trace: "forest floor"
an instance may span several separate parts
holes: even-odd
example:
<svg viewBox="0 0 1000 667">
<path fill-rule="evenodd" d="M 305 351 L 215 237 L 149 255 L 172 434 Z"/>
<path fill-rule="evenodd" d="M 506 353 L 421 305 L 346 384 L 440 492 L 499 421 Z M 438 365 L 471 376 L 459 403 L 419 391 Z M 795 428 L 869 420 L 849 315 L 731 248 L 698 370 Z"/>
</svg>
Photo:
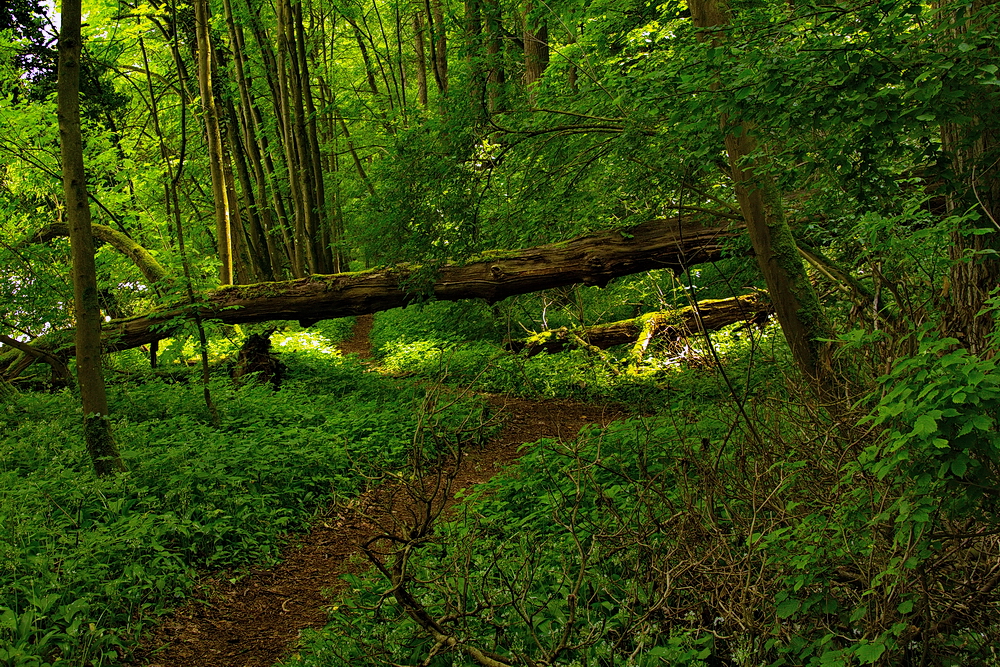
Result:
<svg viewBox="0 0 1000 667">
<path fill-rule="evenodd" d="M 132 657 L 131 664 L 152 667 L 270 667 L 293 651 L 303 629 L 324 627 L 328 610 L 346 584 L 341 577 L 368 569 L 359 546 L 379 533 L 397 517 L 416 512 L 416 501 L 404 488 L 382 485 L 345 506 L 335 504 L 322 514 L 309 534 L 292 537 L 277 567 L 253 570 L 236 577 L 226 571 L 208 576 L 199 585 L 193 599 L 157 624 Z M 493 413 L 503 421 L 499 433 L 483 445 L 465 452 L 450 488 L 450 505 L 457 491 L 487 481 L 518 458 L 520 445 L 544 438 L 572 439 L 586 424 L 606 424 L 625 415 L 622 407 L 557 400 L 536 401 L 487 395 Z M 371 315 L 359 317 L 351 338 L 340 345 L 343 354 L 355 353 L 364 358 L 371 356 L 368 338 L 372 322 Z"/>
</svg>

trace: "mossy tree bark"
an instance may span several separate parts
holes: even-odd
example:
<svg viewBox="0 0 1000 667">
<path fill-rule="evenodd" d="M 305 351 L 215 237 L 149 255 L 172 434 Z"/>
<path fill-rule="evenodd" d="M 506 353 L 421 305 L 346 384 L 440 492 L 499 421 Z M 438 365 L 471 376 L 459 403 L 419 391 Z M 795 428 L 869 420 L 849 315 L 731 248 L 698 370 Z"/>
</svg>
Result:
<svg viewBox="0 0 1000 667">
<path fill-rule="evenodd" d="M 109 244 L 134 262 L 141 272 L 150 286 L 154 286 L 162 282 L 169 281 L 169 276 L 164 268 L 147 249 L 126 235 L 105 225 L 91 223 L 91 231 L 92 237 Z M 69 224 L 61 222 L 54 222 L 42 228 L 23 241 L 22 244 L 39 243 L 44 243 L 59 237 L 71 237 Z"/>
<path fill-rule="evenodd" d="M 567 241 L 525 249 L 491 253 L 486 257 L 442 266 L 421 291 L 414 286 L 421 268 L 403 265 L 360 272 L 312 276 L 296 280 L 225 287 L 202 295 L 203 306 L 175 305 L 141 317 L 112 321 L 105 326 L 105 351 L 126 350 L 169 337 L 183 319 L 199 316 L 229 324 L 295 319 L 306 325 L 324 319 L 372 313 L 402 306 L 431 297 L 439 300 L 484 299 L 493 302 L 512 296 L 579 283 L 603 286 L 614 278 L 655 269 L 670 269 L 680 273 L 684 268 L 717 259 L 729 239 L 737 234 L 728 223 L 705 226 L 692 219 L 653 220 L 627 229 L 596 232 Z M 41 349 L 64 352 L 66 332 L 52 332 L 32 343 Z M 0 368 L 24 369 L 20 364 L 0 358 Z"/>
<path fill-rule="evenodd" d="M 560 328 L 541 332 L 527 338 L 507 341 L 506 348 L 513 351 L 527 350 L 530 357 L 542 352 L 554 353 L 573 348 L 577 340 L 583 340 L 587 345 L 600 349 L 607 349 L 618 345 L 635 344 L 634 354 L 644 353 L 652 339 L 675 340 L 692 334 L 718 330 L 726 326 L 740 322 L 763 325 L 772 311 L 770 305 L 762 302 L 755 293 L 729 299 L 699 301 L 697 308 L 689 306 L 672 311 L 648 313 L 636 318 L 577 329 Z"/>
<path fill-rule="evenodd" d="M 113 438 L 108 417 L 108 405 L 101 365 L 102 334 L 102 319 L 99 307 L 90 212 L 85 177 L 79 107 L 80 60 L 82 47 L 81 30 L 81 0 L 63 0 L 61 11 L 61 33 L 59 42 L 58 93 L 58 110 L 66 217 L 69 222 L 73 273 L 75 318 L 77 323 L 75 341 L 78 380 L 80 388 L 86 444 L 96 472 L 100 477 L 125 469 Z"/>
<path fill-rule="evenodd" d="M 809 280 L 784 213 L 782 202 L 773 178 L 760 160 L 753 126 L 723 113 L 720 118 L 736 193 L 758 264 L 762 272 L 783 333 L 799 368 L 813 380 L 822 381 L 829 376 L 829 353 L 822 339 L 831 337 L 818 297 Z M 692 0 L 689 4 L 695 26 L 702 29 L 700 38 L 718 44 L 723 41 L 718 29 L 730 24 L 730 14 L 725 0 Z"/>
</svg>

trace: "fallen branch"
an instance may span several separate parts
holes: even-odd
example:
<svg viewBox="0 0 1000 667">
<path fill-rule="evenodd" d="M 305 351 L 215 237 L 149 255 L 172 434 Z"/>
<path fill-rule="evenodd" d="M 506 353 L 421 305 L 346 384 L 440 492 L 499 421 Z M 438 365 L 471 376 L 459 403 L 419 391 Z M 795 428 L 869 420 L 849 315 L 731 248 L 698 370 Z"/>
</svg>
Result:
<svg viewBox="0 0 1000 667">
<path fill-rule="evenodd" d="M 131 259 L 140 270 L 150 285 L 154 285 L 168 278 L 168 273 L 159 263 L 148 250 L 123 233 L 101 224 L 91 223 L 92 231 L 94 238 L 109 244 L 124 255 Z M 66 223 L 56 222 L 43 227 L 21 243 L 23 244 L 48 242 L 56 238 L 69 236 L 69 227 Z"/>
<path fill-rule="evenodd" d="M 673 340 L 689 335 L 694 332 L 713 331 L 741 321 L 761 323 L 766 321 L 773 309 L 756 294 L 750 294 L 730 299 L 700 301 L 697 310 L 690 306 L 674 311 L 650 313 L 631 319 L 579 329 L 561 328 L 542 332 L 524 339 L 507 341 L 507 348 L 516 352 L 527 350 L 530 357 L 543 351 L 553 353 L 580 346 L 580 340 L 589 348 L 606 349 L 618 345 L 633 344 L 638 348 L 632 351 L 640 355 L 654 338 Z"/>
<path fill-rule="evenodd" d="M 19 365 L 18 374 L 37 360 L 47 363 L 51 369 L 51 379 L 53 383 L 68 384 L 72 383 L 72 376 L 65 362 L 46 351 L 32 346 L 5 335 L 0 334 L 0 342 L 22 352 L 24 356 Z"/>
</svg>

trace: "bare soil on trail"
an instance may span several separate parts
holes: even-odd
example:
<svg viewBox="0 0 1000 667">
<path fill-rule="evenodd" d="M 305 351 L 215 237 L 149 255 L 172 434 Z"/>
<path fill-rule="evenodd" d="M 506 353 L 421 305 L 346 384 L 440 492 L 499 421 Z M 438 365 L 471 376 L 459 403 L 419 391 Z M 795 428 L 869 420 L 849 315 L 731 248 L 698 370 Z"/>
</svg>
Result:
<svg viewBox="0 0 1000 667">
<path fill-rule="evenodd" d="M 333 604 L 344 585 L 341 576 L 369 569 L 359 545 L 384 531 L 380 527 L 393 523 L 393 518 L 415 512 L 414 499 L 404 488 L 386 485 L 372 490 L 346 507 L 331 507 L 309 534 L 293 538 L 276 567 L 251 571 L 235 581 L 227 572 L 204 578 L 194 596 L 202 600 L 188 603 L 160 622 L 137 650 L 129 664 L 153 667 L 270 667 L 293 649 L 303 629 L 324 627 L 327 617 L 326 608 Z M 504 422 L 499 434 L 480 447 L 467 450 L 454 479 L 450 494 L 490 479 L 518 458 L 520 445 L 545 437 L 571 439 L 587 424 L 604 424 L 626 416 L 620 407 L 552 400 L 536 401 L 486 395 L 492 410 Z M 359 317 L 351 340 L 341 345 L 343 352 L 369 356 L 368 340 L 372 316 Z"/>
</svg>

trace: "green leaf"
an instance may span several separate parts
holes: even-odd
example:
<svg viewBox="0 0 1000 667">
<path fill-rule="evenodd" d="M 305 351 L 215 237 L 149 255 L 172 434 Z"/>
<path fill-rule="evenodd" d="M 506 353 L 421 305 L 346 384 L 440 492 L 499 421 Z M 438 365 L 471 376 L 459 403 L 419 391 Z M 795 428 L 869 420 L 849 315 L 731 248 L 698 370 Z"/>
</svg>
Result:
<svg viewBox="0 0 1000 667">
<path fill-rule="evenodd" d="M 902 614 L 907 614 L 911 612 L 914 605 L 912 600 L 907 600 L 898 605 L 897 611 Z"/>
<path fill-rule="evenodd" d="M 924 414 L 917 418 L 911 435 L 925 436 L 934 433 L 937 429 L 937 420 L 929 414 Z"/>
<path fill-rule="evenodd" d="M 861 664 L 871 664 L 877 661 L 885 651 L 885 645 L 880 642 L 871 644 L 863 644 L 857 647 L 855 654 Z"/>
<path fill-rule="evenodd" d="M 952 461 L 950 465 L 952 471 L 956 476 L 960 477 L 964 477 L 968 467 L 966 458 L 962 457 Z"/>
<path fill-rule="evenodd" d="M 789 598 L 777 606 L 776 613 L 779 619 L 784 619 L 790 617 L 800 608 L 801 602 L 794 598 Z"/>
</svg>

